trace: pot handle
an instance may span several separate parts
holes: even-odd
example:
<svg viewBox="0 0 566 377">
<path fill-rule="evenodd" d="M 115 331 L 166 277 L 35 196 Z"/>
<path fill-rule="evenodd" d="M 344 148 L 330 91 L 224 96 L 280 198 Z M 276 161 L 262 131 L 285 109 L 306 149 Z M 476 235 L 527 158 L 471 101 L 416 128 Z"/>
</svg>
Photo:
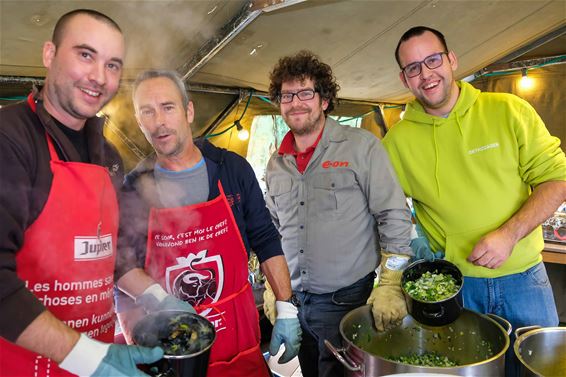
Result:
<svg viewBox="0 0 566 377">
<path fill-rule="evenodd" d="M 494 314 L 488 313 L 486 313 L 486 317 L 487 316 L 494 320 L 503 327 L 503 328 L 507 333 L 507 335 L 510 335 L 512 331 L 512 326 L 510 323 L 510 322 L 503 318 Z"/>
<path fill-rule="evenodd" d="M 325 345 L 329 351 L 333 354 L 340 363 L 344 365 L 348 370 L 353 372 L 357 372 L 362 370 L 361 366 L 358 365 L 347 356 L 345 352 L 345 348 L 341 348 L 337 349 L 329 341 L 325 339 L 324 341 Z"/>
<path fill-rule="evenodd" d="M 434 319 L 443 317 L 445 313 L 445 310 L 443 306 L 439 306 L 439 308 L 440 310 L 434 312 L 430 312 L 423 309 L 422 312 L 422 314 L 426 317 L 430 319 Z"/>
<path fill-rule="evenodd" d="M 538 325 L 531 325 L 533 326 L 528 326 L 517 328 L 515 331 L 515 337 L 518 338 L 523 334 L 529 331 L 542 328 Z"/>
</svg>

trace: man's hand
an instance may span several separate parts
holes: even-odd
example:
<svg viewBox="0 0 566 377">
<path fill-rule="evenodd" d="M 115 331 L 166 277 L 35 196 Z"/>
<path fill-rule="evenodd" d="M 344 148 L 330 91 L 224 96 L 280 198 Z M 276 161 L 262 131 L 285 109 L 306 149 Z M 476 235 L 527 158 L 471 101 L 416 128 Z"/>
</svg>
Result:
<svg viewBox="0 0 566 377">
<path fill-rule="evenodd" d="M 148 376 L 137 368 L 136 364 L 149 364 L 155 362 L 163 357 L 163 351 L 160 347 L 151 348 L 102 343 L 89 338 L 82 333 L 79 340 L 68 355 L 64 359 L 59 366 L 63 369 L 80 376 L 104 377 L 111 376 L 122 377 L 137 376 Z"/>
<path fill-rule="evenodd" d="M 191 305 L 184 301 L 180 300 L 166 292 L 160 285 L 156 283 L 147 288 L 143 293 L 143 294 L 136 298 L 136 304 L 141 304 L 148 313 L 166 310 L 174 310 L 185 311 L 193 313 L 197 313 Z"/>
<path fill-rule="evenodd" d="M 274 293 L 271 287 L 267 281 L 265 283 L 265 290 L 263 294 L 263 307 L 264 313 L 273 326 L 276 320 L 277 315 L 276 304 L 276 298 Z"/>
<path fill-rule="evenodd" d="M 400 286 L 402 273 L 409 260 L 409 256 L 382 252 L 382 256 L 381 271 L 379 281 L 379 285 L 373 289 L 367 303 L 372 305 L 372 313 L 374 318 L 375 326 L 378 331 L 384 331 L 395 326 L 399 325 L 407 314 L 406 302 Z"/>
<path fill-rule="evenodd" d="M 281 301 L 276 301 L 277 318 L 272 333 L 269 351 L 272 356 L 277 354 L 281 345 L 285 344 L 285 350 L 281 357 L 279 358 L 278 363 L 283 364 L 288 362 L 298 354 L 302 337 L 302 332 L 298 317 L 298 310 L 292 303 Z"/>
<path fill-rule="evenodd" d="M 474 247 L 467 260 L 475 265 L 493 269 L 500 267 L 510 256 L 515 245 L 514 238 L 504 230 L 500 229 L 497 229 L 483 236 Z"/>
</svg>

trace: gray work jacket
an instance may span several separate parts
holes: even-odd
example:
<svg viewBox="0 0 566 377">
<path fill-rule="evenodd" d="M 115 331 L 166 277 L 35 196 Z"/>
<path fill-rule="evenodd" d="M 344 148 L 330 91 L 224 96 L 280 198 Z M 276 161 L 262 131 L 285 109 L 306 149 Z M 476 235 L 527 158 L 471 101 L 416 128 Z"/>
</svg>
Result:
<svg viewBox="0 0 566 377">
<path fill-rule="evenodd" d="M 342 126 L 332 119 L 327 118 L 321 139 L 303 175 L 298 172 L 295 157 L 291 155 L 280 155 L 277 150 L 269 160 L 266 173 L 267 194 L 266 201 L 274 222 L 282 237 L 283 250 L 290 269 L 293 290 L 306 291 L 319 294 L 332 292 L 352 284 L 375 269 L 380 261 L 379 249 L 394 253 L 412 255 L 409 245 L 411 224 L 409 210 L 403 193 L 381 142 L 372 134 L 366 130 Z"/>
</svg>

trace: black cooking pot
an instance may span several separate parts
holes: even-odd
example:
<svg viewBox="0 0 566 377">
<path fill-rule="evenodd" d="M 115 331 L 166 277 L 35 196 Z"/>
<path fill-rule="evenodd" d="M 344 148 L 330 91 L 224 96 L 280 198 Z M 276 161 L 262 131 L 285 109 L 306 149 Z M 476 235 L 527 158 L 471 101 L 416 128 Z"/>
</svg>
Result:
<svg viewBox="0 0 566 377">
<path fill-rule="evenodd" d="M 436 260 L 432 261 L 420 260 L 409 265 L 402 274 L 401 285 L 406 298 L 408 311 L 414 319 L 423 324 L 431 326 L 441 326 L 449 324 L 455 321 L 462 312 L 463 308 L 462 290 L 463 282 L 462 274 L 457 266 L 445 260 Z M 405 282 L 417 280 L 427 271 L 451 275 L 460 287 L 454 295 L 440 301 L 434 302 L 427 302 L 416 299 L 410 296 L 404 288 Z"/>
<path fill-rule="evenodd" d="M 215 340 L 216 336 L 213 324 L 201 316 L 189 312 L 169 310 L 149 314 L 137 323 L 133 330 L 133 339 L 136 344 L 148 347 L 161 346 L 165 351 L 164 357 L 160 360 L 143 368 L 145 372 L 153 376 L 166 377 L 205 377 L 207 372 L 210 350 Z M 179 331 L 179 326 L 188 327 L 190 332 Z M 192 337 L 186 335 L 192 333 Z M 172 350 L 177 347 L 177 351 Z"/>
</svg>

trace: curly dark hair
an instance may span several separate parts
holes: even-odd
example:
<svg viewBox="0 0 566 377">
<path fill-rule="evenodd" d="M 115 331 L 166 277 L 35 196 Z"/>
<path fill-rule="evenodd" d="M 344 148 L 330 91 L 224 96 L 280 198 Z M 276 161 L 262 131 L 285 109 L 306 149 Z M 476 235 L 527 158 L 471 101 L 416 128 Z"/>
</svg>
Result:
<svg viewBox="0 0 566 377">
<path fill-rule="evenodd" d="M 337 93 L 340 88 L 335 79 L 330 66 L 320 61 L 319 57 L 315 55 L 310 51 L 302 50 L 295 55 L 283 57 L 277 63 L 270 74 L 270 82 L 269 93 L 271 100 L 275 103 L 279 103 L 279 98 L 283 82 L 298 80 L 302 81 L 306 79 L 311 79 L 315 84 L 314 90 L 319 93 L 320 97 L 328 101 L 328 107 L 324 112 L 326 116 L 333 110 L 338 103 Z"/>
</svg>

